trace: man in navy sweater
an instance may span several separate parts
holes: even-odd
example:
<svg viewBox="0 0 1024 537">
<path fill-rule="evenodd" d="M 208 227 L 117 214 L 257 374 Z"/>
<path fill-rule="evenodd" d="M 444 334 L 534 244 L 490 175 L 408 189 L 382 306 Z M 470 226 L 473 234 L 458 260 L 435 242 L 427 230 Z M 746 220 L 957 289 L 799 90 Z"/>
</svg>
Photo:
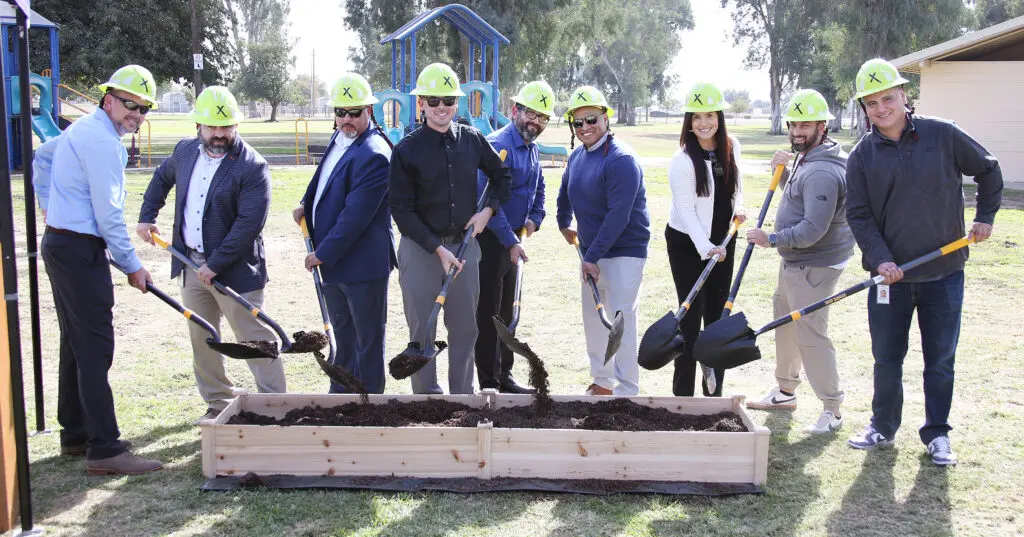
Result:
<svg viewBox="0 0 1024 537">
<path fill-rule="evenodd" d="M 516 232 L 522 229 L 528 237 L 538 230 L 544 217 L 545 184 L 540 165 L 539 149 L 535 141 L 544 130 L 554 112 L 554 92 L 544 80 L 527 83 L 513 99 L 511 122 L 503 128 L 488 135 L 487 139 L 495 149 L 508 151 L 505 165 L 511 172 L 510 196 L 488 223 L 486 230 L 478 236 L 481 250 L 480 273 L 480 297 L 477 311 L 478 337 L 475 349 L 475 359 L 481 388 L 495 388 L 508 393 L 534 393 L 534 389 L 518 385 L 511 373 L 514 360 L 512 352 L 498 341 L 492 317 L 499 314 L 507 326 L 513 314 L 514 288 L 518 272 L 517 263 L 519 259 L 527 260 L 525 251 Z M 481 172 L 478 177 L 478 188 L 482 189 L 488 178 Z"/>
<path fill-rule="evenodd" d="M 916 308 L 924 363 L 924 392 L 926 419 L 919 432 L 934 465 L 955 465 L 958 459 L 950 444 L 948 419 L 953 395 L 955 355 L 959 336 L 964 289 L 964 268 L 968 253 L 966 247 L 904 273 L 898 266 L 965 236 L 962 176 L 972 176 L 978 185 L 976 212 L 969 236 L 977 243 L 990 238 L 994 217 L 1000 206 L 1003 181 L 998 161 L 988 151 L 951 121 L 913 115 L 902 86 L 906 81 L 889 61 L 872 58 L 858 72 L 856 95 L 873 127 L 850 152 L 845 176 L 848 185 L 847 220 L 862 253 L 864 269 L 884 277 L 883 285 L 871 287 L 868 298 L 868 318 L 875 364 L 871 422 L 848 442 L 852 448 L 868 450 L 891 445 L 902 420 L 903 387 L 902 376 L 912 319 Z"/>
<path fill-rule="evenodd" d="M 609 116 L 614 113 L 599 90 L 588 85 L 573 91 L 567 115 L 574 138 L 578 137 L 583 145 L 571 154 L 563 176 L 557 203 L 557 221 L 564 238 L 572 245 L 578 236 L 583 255 L 582 276 L 594 278 L 608 311 L 622 311 L 625 323 L 621 347 L 606 365 L 604 359 L 609 332 L 601 322 L 586 280 L 581 288 L 584 327 L 593 382 L 585 392 L 589 395 L 637 395 L 639 391 L 638 344 L 638 319 L 639 295 L 650 237 L 650 218 L 647 209 L 643 174 L 634 151 L 626 144 L 614 138 L 609 129 Z M 575 214 L 578 230 L 570 227 Z"/>
</svg>

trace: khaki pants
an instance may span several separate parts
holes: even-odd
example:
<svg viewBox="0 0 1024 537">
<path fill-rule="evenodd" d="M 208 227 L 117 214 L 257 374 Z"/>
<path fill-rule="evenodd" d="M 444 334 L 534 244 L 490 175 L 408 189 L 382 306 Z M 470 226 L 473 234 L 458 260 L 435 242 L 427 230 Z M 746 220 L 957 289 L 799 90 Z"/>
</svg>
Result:
<svg viewBox="0 0 1024 537">
<path fill-rule="evenodd" d="M 232 329 L 238 342 L 259 340 L 277 341 L 276 335 L 256 319 L 241 305 L 230 297 L 217 292 L 215 288 L 201 284 L 194 271 L 186 269 L 182 272 L 183 284 L 183 304 L 208 321 L 219 333 L 221 316 L 225 317 Z M 227 378 L 224 366 L 224 357 L 205 343 L 210 334 L 193 323 L 188 322 L 194 355 L 194 371 L 199 392 L 210 408 L 222 411 L 233 397 L 232 392 L 233 383 Z M 253 359 L 245 361 L 255 377 L 257 389 L 262 393 L 286 393 L 286 380 L 281 359 Z M 257 307 L 262 309 L 264 301 L 264 290 L 260 289 L 240 294 Z"/>
<path fill-rule="evenodd" d="M 600 275 L 597 285 L 609 319 L 614 319 L 616 312 L 621 311 L 624 319 L 624 329 L 620 348 L 608 363 L 604 363 L 608 342 L 609 329 L 601 322 L 590 285 L 586 280 L 581 283 L 581 303 L 587 354 L 594 384 L 613 391 L 615 396 L 634 396 L 639 394 L 639 379 L 638 350 L 639 346 L 638 323 L 639 296 L 646 259 L 633 257 L 602 258 L 598 262 Z"/>
<path fill-rule="evenodd" d="M 775 330 L 776 344 L 776 376 L 780 389 L 793 394 L 800 381 L 800 373 L 802 365 L 813 389 L 826 409 L 837 413 L 845 395 L 839 386 L 835 349 L 828 335 L 828 306 Z M 784 261 L 780 266 L 777 290 L 774 296 L 774 313 L 776 318 L 830 296 L 834 291 L 842 270 L 826 267 L 787 265 Z"/>
</svg>

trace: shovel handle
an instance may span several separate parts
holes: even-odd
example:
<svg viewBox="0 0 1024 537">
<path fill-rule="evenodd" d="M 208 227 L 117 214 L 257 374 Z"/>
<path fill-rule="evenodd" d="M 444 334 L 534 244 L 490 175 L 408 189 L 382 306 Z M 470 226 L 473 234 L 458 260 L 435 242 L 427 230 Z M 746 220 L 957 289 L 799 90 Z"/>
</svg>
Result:
<svg viewBox="0 0 1024 537">
<path fill-rule="evenodd" d="M 865 289 L 878 285 L 884 281 L 884 276 L 876 275 L 826 298 L 777 319 L 769 323 L 755 332 L 756 336 L 777 328 L 790 322 L 798 320 L 802 317 L 807 315 Z M 974 241 L 968 237 L 964 237 L 922 256 L 908 262 L 899 267 L 903 272 L 908 271 L 923 264 L 963 248 Z"/>
<path fill-rule="evenodd" d="M 718 255 L 710 257 L 703 270 L 676 313 L 675 318 L 678 324 L 689 310 L 694 300 L 715 266 L 720 260 Z M 734 217 L 728 231 L 726 236 L 718 247 L 725 248 L 736 233 L 740 224 L 739 218 Z"/>
<path fill-rule="evenodd" d="M 591 289 L 592 293 L 600 319 L 603 325 L 610 330 L 612 329 L 612 323 L 608 316 L 595 281 L 590 275 L 586 275 L 586 279 Z M 580 259 L 582 264 L 584 260 L 578 237 L 578 234 L 574 239 L 574 245 Z"/>
<path fill-rule="evenodd" d="M 272 329 L 282 340 L 282 351 L 292 346 L 292 342 L 282 328 L 262 311 L 231 288 L 221 283 L 215 279 L 211 282 L 217 290 L 227 295 L 249 310 L 250 314 L 262 321 Z M 186 255 L 175 248 L 157 233 L 153 232 L 151 236 L 157 245 L 163 248 L 180 261 L 196 271 L 201 267 Z"/>
<path fill-rule="evenodd" d="M 334 359 L 336 355 L 336 341 L 324 295 L 322 289 L 323 281 L 320 266 L 314 266 L 312 272 L 318 304 L 320 310 L 325 332 L 328 338 L 329 349 L 328 362 L 333 364 Z M 302 232 L 307 253 L 314 253 L 315 249 L 309 232 L 306 217 L 300 219 L 299 225 Z"/>
<path fill-rule="evenodd" d="M 517 262 L 517 270 L 514 291 L 514 296 L 512 317 L 509 322 L 508 329 L 510 333 L 514 333 L 519 321 L 520 312 L 521 296 L 524 267 L 524 262 L 521 257 Z M 520 229 L 517 234 L 520 242 L 524 241 L 526 237 L 526 227 Z"/>
<path fill-rule="evenodd" d="M 750 242 L 745 249 L 744 255 L 738 268 L 726 302 L 723 310 L 722 317 L 730 315 L 744 275 L 756 245 Z M 778 165 L 775 169 L 757 219 L 756 229 L 761 229 L 767 214 L 772 198 L 777 187 L 785 170 L 785 165 Z"/>
<path fill-rule="evenodd" d="M 180 313 L 186 319 L 194 323 L 201 328 L 209 333 L 216 344 L 221 342 L 219 334 L 213 326 L 202 317 L 184 306 L 148 281 L 146 281 L 146 290 Z M 126 275 L 128 274 L 126 270 L 112 259 L 108 259 L 110 264 Z"/>
</svg>

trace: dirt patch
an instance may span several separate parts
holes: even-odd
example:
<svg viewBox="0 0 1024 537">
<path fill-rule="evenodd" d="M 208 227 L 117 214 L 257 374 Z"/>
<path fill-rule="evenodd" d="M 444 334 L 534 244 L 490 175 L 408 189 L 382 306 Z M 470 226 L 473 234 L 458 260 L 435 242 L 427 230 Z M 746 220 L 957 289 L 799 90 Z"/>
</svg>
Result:
<svg viewBox="0 0 1024 537">
<path fill-rule="evenodd" d="M 262 353 L 272 357 L 278 356 L 278 351 L 277 342 L 257 340 L 255 341 L 244 341 L 240 343 L 241 345 L 252 348 Z"/>
<path fill-rule="evenodd" d="M 313 331 L 300 331 L 293 333 L 292 338 L 293 343 L 290 349 L 287 350 L 287 353 L 308 353 L 321 350 L 329 344 L 329 340 L 325 333 Z"/>
<path fill-rule="evenodd" d="M 529 383 L 537 390 L 533 397 L 535 411 L 538 416 L 543 416 L 547 414 L 554 403 L 550 396 L 550 389 L 548 379 L 549 375 L 543 362 L 539 357 L 526 343 L 517 340 L 519 347 L 520 354 L 527 359 L 529 370 Z"/>
<path fill-rule="evenodd" d="M 369 399 L 368 390 L 363 382 L 356 376 L 345 368 L 341 366 L 333 364 L 327 361 L 325 355 L 319 351 L 313 351 L 314 356 L 322 370 L 331 380 L 359 394 L 361 404 L 369 404 Z"/>
<path fill-rule="evenodd" d="M 419 342 L 410 342 L 406 349 L 401 353 L 393 358 L 388 365 L 389 373 L 395 380 L 403 380 L 421 369 L 428 364 L 430 360 L 424 356 Z M 435 341 L 436 351 L 433 357 L 435 357 L 447 348 L 447 343 L 443 341 Z"/>
<path fill-rule="evenodd" d="M 534 406 L 509 407 L 493 410 L 471 407 L 464 404 L 434 399 L 426 401 L 402 402 L 392 400 L 380 405 L 367 405 L 352 403 L 331 407 L 308 406 L 290 411 L 281 419 L 244 411 L 231 418 L 228 423 L 234 425 L 270 425 L 420 427 L 429 426 L 456 427 L 476 427 L 480 421 L 489 421 L 500 428 L 564 429 L 621 431 L 696 431 L 747 432 L 737 414 L 727 412 L 711 415 L 692 415 L 675 413 L 665 409 L 644 406 L 625 399 L 618 399 L 596 402 L 554 402 L 545 415 L 538 415 Z"/>
</svg>

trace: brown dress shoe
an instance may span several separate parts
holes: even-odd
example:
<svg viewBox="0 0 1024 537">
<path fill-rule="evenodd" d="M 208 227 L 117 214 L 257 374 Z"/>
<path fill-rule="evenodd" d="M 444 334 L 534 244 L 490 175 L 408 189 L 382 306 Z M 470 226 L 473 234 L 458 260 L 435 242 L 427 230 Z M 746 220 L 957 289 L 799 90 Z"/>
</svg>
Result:
<svg viewBox="0 0 1024 537">
<path fill-rule="evenodd" d="M 87 453 L 88 443 L 69 445 L 61 445 L 61 456 L 76 457 L 85 456 Z M 121 440 L 120 443 L 125 450 L 130 449 L 133 445 L 131 441 Z"/>
<path fill-rule="evenodd" d="M 133 475 L 146 473 L 158 470 L 163 468 L 163 464 L 159 461 L 145 458 L 135 455 L 129 451 L 125 451 L 116 456 L 102 459 L 88 460 L 86 464 L 87 473 L 91 475 Z"/>
<path fill-rule="evenodd" d="M 585 393 L 587 395 L 600 395 L 604 396 L 613 395 L 613 391 L 609 389 L 600 386 L 596 384 L 591 384 L 588 388 Z"/>
<path fill-rule="evenodd" d="M 195 421 L 194 425 L 198 426 L 203 424 L 212 422 L 221 414 L 221 410 L 212 408 L 208 408 L 206 413 Z"/>
</svg>

